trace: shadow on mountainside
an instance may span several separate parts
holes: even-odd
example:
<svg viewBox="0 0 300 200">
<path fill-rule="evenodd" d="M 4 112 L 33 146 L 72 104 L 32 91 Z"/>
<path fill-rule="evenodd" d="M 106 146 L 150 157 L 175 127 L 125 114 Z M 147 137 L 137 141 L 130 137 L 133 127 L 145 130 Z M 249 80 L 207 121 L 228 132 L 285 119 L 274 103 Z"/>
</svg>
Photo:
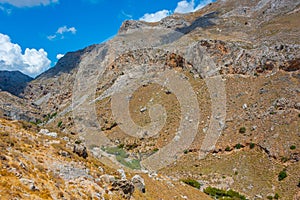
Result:
<svg viewBox="0 0 300 200">
<path fill-rule="evenodd" d="M 214 22 L 215 19 L 217 19 L 217 16 L 218 12 L 213 12 L 209 13 L 196 19 L 197 20 L 193 21 L 191 25 L 185 27 L 179 28 L 178 28 L 175 30 L 184 34 L 186 34 L 194 30 L 199 27 L 201 28 L 205 28 L 216 25 Z"/>
</svg>

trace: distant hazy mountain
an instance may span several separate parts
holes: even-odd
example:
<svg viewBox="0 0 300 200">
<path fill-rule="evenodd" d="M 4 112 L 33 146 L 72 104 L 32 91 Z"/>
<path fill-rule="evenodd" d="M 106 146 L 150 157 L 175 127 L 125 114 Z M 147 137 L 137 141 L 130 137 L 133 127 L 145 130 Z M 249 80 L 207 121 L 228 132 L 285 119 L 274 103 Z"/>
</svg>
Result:
<svg viewBox="0 0 300 200">
<path fill-rule="evenodd" d="M 34 79 L 18 71 L 0 71 L 0 90 L 9 92 L 10 93 L 17 96 L 20 96 L 24 89 L 27 85 L 27 83 Z"/>
</svg>

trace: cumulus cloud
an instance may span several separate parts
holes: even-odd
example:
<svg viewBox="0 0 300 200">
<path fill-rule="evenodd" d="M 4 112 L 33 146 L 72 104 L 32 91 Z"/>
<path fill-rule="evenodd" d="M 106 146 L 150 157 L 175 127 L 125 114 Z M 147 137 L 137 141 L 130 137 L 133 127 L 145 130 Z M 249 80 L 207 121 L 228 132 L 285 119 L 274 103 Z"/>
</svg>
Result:
<svg viewBox="0 0 300 200">
<path fill-rule="evenodd" d="M 64 33 L 68 33 L 68 32 L 72 34 L 76 34 L 77 31 L 75 27 L 71 27 L 69 28 L 66 26 L 61 26 L 63 27 L 59 27 L 54 35 L 50 35 L 46 37 L 50 40 L 52 40 L 58 37 L 59 35 L 62 40 L 64 37 Z"/>
<path fill-rule="evenodd" d="M 194 10 L 194 8 L 195 4 L 193 0 L 189 2 L 185 0 L 178 2 L 177 6 L 174 11 L 176 13 L 186 13 L 193 12 Z"/>
<path fill-rule="evenodd" d="M 184 0 L 177 3 L 177 6 L 174 11 L 172 11 L 162 10 L 155 13 L 147 13 L 142 17 L 138 20 L 140 20 L 148 22 L 155 22 L 159 21 L 164 18 L 172 14 L 173 13 L 185 13 L 194 12 L 199 9 L 210 3 L 211 3 L 215 0 L 200 0 L 200 1 L 197 5 L 194 0 L 189 1 L 185 0 Z"/>
<path fill-rule="evenodd" d="M 145 15 L 138 20 L 140 20 L 148 22 L 155 22 L 159 21 L 164 18 L 171 14 L 171 12 L 167 10 L 160 10 L 162 11 L 157 11 L 159 12 L 148 14 L 150 13 L 143 14 Z"/>
<path fill-rule="evenodd" d="M 197 10 L 202 8 L 208 4 L 213 2 L 215 0 L 200 0 L 200 1 L 196 6 L 196 4 L 194 0 L 189 1 L 185 0 L 178 2 L 176 9 L 175 8 L 174 13 L 184 13 L 195 12 Z"/>
<path fill-rule="evenodd" d="M 58 0 L 0 0 L 0 4 L 9 4 L 13 6 L 21 8 L 22 7 L 27 7 L 42 6 L 46 6 L 52 4 L 58 3 L 60 1 Z"/>
<path fill-rule="evenodd" d="M 50 65 L 51 61 L 49 60 L 47 56 L 47 52 L 43 49 L 38 49 L 40 50 L 26 48 L 24 53 L 23 55 L 21 47 L 17 44 L 12 43 L 9 36 L 4 34 L 0 34 L 0 70 L 7 70 L 11 71 L 18 70 L 27 75 L 34 77 L 46 70 L 50 67 Z"/>
<path fill-rule="evenodd" d="M 65 55 L 63 54 L 57 54 L 56 58 L 59 59 L 63 57 Z"/>
</svg>

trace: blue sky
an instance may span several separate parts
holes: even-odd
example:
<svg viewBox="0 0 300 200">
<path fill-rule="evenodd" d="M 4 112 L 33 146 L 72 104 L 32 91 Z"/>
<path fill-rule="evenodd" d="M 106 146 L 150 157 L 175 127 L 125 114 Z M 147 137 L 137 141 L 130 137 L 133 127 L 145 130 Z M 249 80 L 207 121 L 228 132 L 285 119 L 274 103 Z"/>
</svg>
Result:
<svg viewBox="0 0 300 200">
<path fill-rule="evenodd" d="M 157 21 L 166 16 L 174 12 L 183 13 L 191 12 L 200 7 L 208 3 L 212 2 L 212 0 L 185 0 L 181 1 L 177 0 L 166 0 L 162 1 L 154 0 L 123 0 L 119 1 L 95 0 L 0 0 L 0 70 L 18 70 L 33 77 L 55 65 L 59 57 L 70 51 L 76 51 L 92 44 L 100 43 L 116 34 L 123 21 L 129 19 L 151 21 Z"/>
</svg>

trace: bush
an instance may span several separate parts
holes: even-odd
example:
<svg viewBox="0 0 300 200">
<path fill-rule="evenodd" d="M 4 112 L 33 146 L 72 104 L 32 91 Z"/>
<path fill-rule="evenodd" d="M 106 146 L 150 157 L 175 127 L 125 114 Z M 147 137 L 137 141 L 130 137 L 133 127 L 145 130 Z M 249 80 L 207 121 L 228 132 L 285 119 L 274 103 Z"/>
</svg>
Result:
<svg viewBox="0 0 300 200">
<path fill-rule="evenodd" d="M 279 194 L 277 192 L 274 196 L 274 199 L 279 199 Z"/>
<path fill-rule="evenodd" d="M 280 181 L 286 178 L 287 176 L 286 169 L 285 169 L 281 171 L 278 176 L 278 180 Z"/>
<path fill-rule="evenodd" d="M 230 151 L 231 149 L 228 145 L 225 149 L 225 151 Z"/>
<path fill-rule="evenodd" d="M 231 189 L 227 191 L 220 189 L 212 187 L 208 186 L 210 187 L 208 187 L 204 189 L 204 193 L 205 193 L 217 199 L 227 199 L 242 200 L 246 200 L 246 197 L 242 195 L 235 191 L 231 190 Z"/>
<path fill-rule="evenodd" d="M 186 148 L 184 151 L 184 154 L 187 154 L 189 152 Z"/>
<path fill-rule="evenodd" d="M 198 181 L 191 179 L 182 179 L 181 181 L 189 185 L 198 189 L 200 189 L 201 185 Z"/>
<path fill-rule="evenodd" d="M 235 145 L 235 148 L 238 149 L 245 147 L 241 144 L 239 143 Z"/>
<path fill-rule="evenodd" d="M 291 145 L 290 148 L 292 150 L 296 149 L 296 146 L 295 145 Z"/>
<path fill-rule="evenodd" d="M 61 127 L 62 125 L 62 121 L 59 121 L 57 125 L 57 127 Z"/>
<path fill-rule="evenodd" d="M 246 132 L 246 128 L 244 127 L 242 127 L 239 129 L 239 133 L 245 133 Z"/>
<path fill-rule="evenodd" d="M 252 149 L 256 146 L 255 145 L 254 143 L 250 143 L 250 149 Z"/>
</svg>

